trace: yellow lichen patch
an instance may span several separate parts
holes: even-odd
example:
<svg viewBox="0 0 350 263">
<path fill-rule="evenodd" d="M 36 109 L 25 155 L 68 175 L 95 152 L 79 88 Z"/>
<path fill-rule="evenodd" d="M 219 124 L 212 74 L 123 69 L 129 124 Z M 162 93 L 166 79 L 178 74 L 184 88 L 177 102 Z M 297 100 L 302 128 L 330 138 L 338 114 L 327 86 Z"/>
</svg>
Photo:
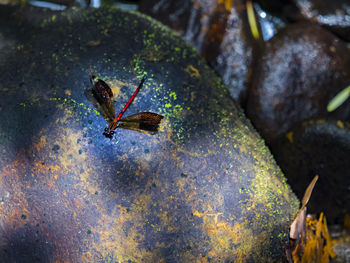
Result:
<svg viewBox="0 0 350 263">
<path fill-rule="evenodd" d="M 102 212 L 100 218 L 95 227 L 92 228 L 92 232 L 96 233 L 99 237 L 99 241 L 92 244 L 87 252 L 82 256 L 82 262 L 87 262 L 96 261 L 96 250 L 104 258 L 109 255 L 118 259 L 118 262 L 128 262 L 128 260 L 135 262 L 155 262 L 154 258 L 157 253 L 141 248 L 141 244 L 145 241 L 145 231 L 139 227 L 148 223 L 147 216 L 151 202 L 151 196 L 145 193 L 138 196 L 131 206 L 127 208 L 120 205 L 116 205 L 116 211 L 112 211 L 112 213 Z"/>
<path fill-rule="evenodd" d="M 188 65 L 185 69 L 186 72 L 190 74 L 191 77 L 199 77 L 200 75 L 199 71 L 192 65 Z"/>
<path fill-rule="evenodd" d="M 36 153 L 38 157 L 36 161 L 33 164 L 32 174 L 36 176 L 38 181 L 42 184 L 44 183 L 50 188 L 56 185 L 56 181 L 57 181 L 60 175 L 67 175 L 70 170 L 74 167 L 74 162 L 76 159 L 72 156 L 77 156 L 79 150 L 75 147 L 78 136 L 81 135 L 79 132 L 73 132 L 68 129 L 63 129 L 58 132 L 64 136 L 55 138 L 57 140 L 48 142 L 46 136 L 41 136 L 38 142 L 33 144 L 33 148 L 37 151 Z M 51 149 L 56 144 L 59 149 L 60 154 L 55 154 Z M 57 162 L 48 161 L 44 162 L 43 160 L 49 160 L 47 159 L 57 160 Z M 44 130 L 39 133 L 41 134 L 46 131 Z M 47 176 L 49 172 L 52 176 Z M 63 119 L 66 121 L 66 118 Z"/>
<path fill-rule="evenodd" d="M 233 224 L 234 218 L 227 219 L 223 212 L 216 212 L 213 208 L 209 206 L 206 212 L 200 212 L 197 210 L 193 211 L 193 215 L 203 219 L 202 227 L 202 231 L 207 234 L 210 239 L 210 250 L 207 256 L 209 256 L 213 261 L 218 262 L 224 259 L 230 258 L 236 262 L 243 262 L 248 259 L 252 255 L 256 255 L 258 252 L 264 239 L 264 233 L 260 234 L 259 238 L 253 235 L 252 231 L 246 222 L 237 223 Z"/>
<path fill-rule="evenodd" d="M 220 259 L 229 258 L 235 258 L 235 262 L 242 262 L 246 259 L 253 253 L 254 253 L 254 249 L 259 249 L 259 245 L 260 241 L 257 241 L 253 236 L 252 232 L 246 226 L 246 222 L 238 223 L 232 225 L 231 223 L 227 222 L 222 212 L 212 213 L 201 213 L 197 211 L 194 211 L 194 215 L 203 218 L 203 222 L 202 227 L 203 232 L 207 233 L 210 239 L 210 250 L 208 254 L 214 261 L 220 261 Z M 239 244 L 237 247 L 233 246 Z"/>
<path fill-rule="evenodd" d="M 57 131 L 59 135 L 55 137 L 55 141 L 50 141 L 51 145 L 59 145 L 59 153 L 56 157 L 59 161 L 60 166 L 65 169 L 70 170 L 74 167 L 75 169 L 79 169 L 81 167 L 76 167 L 77 163 L 81 166 L 86 166 L 86 160 L 87 156 L 85 152 L 81 150 L 83 142 L 81 144 L 77 143 L 83 136 L 83 130 L 73 130 L 70 128 L 59 128 Z M 72 113 L 68 110 L 66 110 L 66 114 L 63 117 L 56 120 L 57 125 L 64 127 L 66 123 L 70 117 Z M 78 175 L 81 172 L 77 172 Z"/>
<path fill-rule="evenodd" d="M 74 131 L 69 128 L 61 128 L 59 131 L 60 135 L 59 137 L 57 136 L 55 141 L 53 143 L 59 145 L 61 154 L 59 156 L 60 159 L 65 168 L 67 168 L 68 164 L 75 163 L 76 163 L 77 159 L 78 159 L 82 160 L 86 158 L 86 156 L 84 152 L 83 152 L 79 154 L 79 149 L 82 147 L 77 143 L 76 143 L 79 138 L 83 136 L 82 135 L 81 131 Z"/>
<path fill-rule="evenodd" d="M 25 168 L 27 163 L 25 154 L 21 152 L 17 156 L 15 160 L 4 167 L 0 172 L 0 192 L 3 193 L 2 198 L 4 198 L 5 202 L 0 202 L 0 221 L 3 226 L 10 226 L 10 228 L 14 225 L 16 225 L 16 228 L 22 227 L 27 221 L 21 220 L 21 215 L 26 213 L 28 208 L 28 204 L 27 199 L 23 193 L 22 189 L 26 186 L 22 179 L 23 179 Z"/>
<path fill-rule="evenodd" d="M 44 183 L 51 188 L 54 186 L 59 176 L 59 174 L 66 173 L 68 172 L 66 171 L 62 171 L 62 168 L 58 165 L 51 164 L 47 164 L 41 161 L 41 160 L 37 160 L 39 161 L 33 162 L 32 175 L 34 177 L 36 177 L 35 182 L 38 183 L 40 182 L 42 184 Z M 48 172 L 52 174 L 52 176 L 47 176 Z"/>
<path fill-rule="evenodd" d="M 224 223 L 220 226 L 221 228 L 221 233 L 216 231 L 217 242 L 212 238 L 214 244 L 217 243 L 213 250 L 211 250 L 209 254 L 213 254 L 214 250 L 217 257 L 221 257 L 226 254 L 226 258 L 234 258 L 234 262 L 248 262 L 250 258 L 253 258 L 255 262 L 270 262 L 265 259 L 263 261 L 257 257 L 264 241 L 267 239 L 266 234 L 262 233 L 254 236 L 252 232 L 244 221 L 242 223 L 231 226 L 230 224 Z M 236 249 L 230 249 L 233 241 L 233 244 L 238 245 Z M 231 234 L 231 238 L 228 237 L 227 233 Z M 220 233 L 222 236 L 221 238 Z"/>
<path fill-rule="evenodd" d="M 41 136 L 38 143 L 34 143 L 33 146 L 34 149 L 38 152 L 40 152 L 41 149 L 45 147 L 46 147 L 47 143 L 47 137 L 45 136 Z"/>
<path fill-rule="evenodd" d="M 205 216 L 210 217 L 212 217 L 214 221 L 214 224 L 217 225 L 218 223 L 218 217 L 223 214 L 222 212 L 214 213 L 200 213 L 199 211 L 195 210 L 193 213 L 193 215 L 198 217 L 200 218 Z"/>
<path fill-rule="evenodd" d="M 333 250 L 332 245 L 332 241 L 328 231 L 326 220 L 322 212 L 319 219 L 311 217 L 306 217 L 306 243 L 302 239 L 300 246 L 297 246 L 292 253 L 294 263 L 300 263 L 298 262 L 309 263 L 317 262 L 324 263 L 328 263 L 330 259 L 336 256 Z M 299 249 L 302 247 L 304 249 Z M 302 253 L 302 255 L 299 254 Z"/>
<path fill-rule="evenodd" d="M 167 228 L 168 232 L 172 232 L 179 231 L 178 227 L 175 227 L 174 224 L 174 218 L 173 218 L 169 215 L 169 211 L 167 210 L 160 209 L 160 211 L 157 216 L 160 220 L 160 225 L 167 226 Z"/>
<path fill-rule="evenodd" d="M 41 226 L 43 221 L 52 223 L 52 227 L 48 232 L 43 225 L 41 229 L 50 242 L 54 243 L 57 248 L 52 254 L 52 260 L 59 259 L 60 262 L 72 262 L 74 257 L 69 250 L 73 245 L 75 233 L 85 229 L 90 223 L 91 217 L 81 216 L 87 213 L 87 207 L 94 209 L 94 205 L 87 205 L 88 196 L 101 191 L 96 182 L 91 179 L 91 170 L 86 152 L 82 149 L 88 145 L 87 139 L 83 139 L 83 132 L 61 127 L 66 127 L 66 122 L 71 122 L 68 116 L 73 113 L 67 111 L 64 116 L 40 131 L 37 138 L 32 138 L 34 143 L 30 148 L 32 159 L 28 160 L 28 154 L 21 154 L 14 163 L 7 166 L 10 170 L 1 172 L 1 174 L 10 174 L 9 178 L 16 181 L 6 185 L 6 189 L 9 193 L 9 199 L 6 203 L 6 214 L 6 225 L 12 226 L 15 221 L 18 228 L 27 224 L 36 224 L 38 220 Z M 34 191 L 40 192 L 40 198 L 35 199 L 28 203 L 26 196 L 28 191 Z M 67 216 L 67 226 L 62 227 L 57 220 L 61 211 Z M 42 209 L 47 213 L 45 220 L 41 221 Z M 90 239 L 81 239 L 82 243 L 88 244 Z M 42 203 L 48 204 L 49 207 L 35 206 Z M 50 136 L 42 135 L 51 130 Z M 61 227 L 59 235 L 56 228 Z M 25 180 L 29 175 L 31 180 Z M 73 235 L 67 234 L 68 230 Z M 0 182 L 0 192 L 2 186 Z M 64 242 L 61 241 L 64 236 Z"/>
<path fill-rule="evenodd" d="M 186 185 L 190 187 L 190 185 L 189 185 L 187 180 L 185 179 L 187 178 L 180 178 L 182 179 L 178 179 L 176 185 L 177 185 L 177 189 L 178 193 L 180 193 L 184 192 L 185 187 Z M 186 192 L 185 194 L 187 195 L 188 193 Z"/>
<path fill-rule="evenodd" d="M 204 257 L 196 258 L 193 254 L 191 250 L 187 251 L 181 252 L 179 254 L 179 258 L 181 258 L 181 262 L 202 263 L 206 263 L 208 262 L 206 258 L 207 257 Z"/>
</svg>

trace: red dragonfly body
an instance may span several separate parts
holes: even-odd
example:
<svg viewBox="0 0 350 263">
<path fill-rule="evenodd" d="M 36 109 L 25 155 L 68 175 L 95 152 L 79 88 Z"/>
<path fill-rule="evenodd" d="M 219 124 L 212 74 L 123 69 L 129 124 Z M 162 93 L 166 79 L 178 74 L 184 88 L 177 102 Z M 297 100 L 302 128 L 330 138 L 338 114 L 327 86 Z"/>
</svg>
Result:
<svg viewBox="0 0 350 263">
<path fill-rule="evenodd" d="M 146 79 L 145 76 L 141 81 L 139 85 L 135 91 L 117 117 L 115 117 L 115 113 L 114 106 L 112 99 L 113 97 L 113 93 L 108 84 L 92 75 L 90 76 L 90 80 L 93 86 L 92 92 L 100 107 L 104 114 L 107 119 L 111 120 L 108 127 L 105 130 L 103 134 L 107 137 L 112 139 L 114 132 L 115 134 L 115 129 L 120 128 L 129 129 L 147 133 L 154 134 L 158 132 L 160 122 L 164 117 L 156 113 L 148 112 L 143 112 L 139 113 L 123 118 L 122 117 L 125 112 L 132 102 L 142 87 Z"/>
</svg>

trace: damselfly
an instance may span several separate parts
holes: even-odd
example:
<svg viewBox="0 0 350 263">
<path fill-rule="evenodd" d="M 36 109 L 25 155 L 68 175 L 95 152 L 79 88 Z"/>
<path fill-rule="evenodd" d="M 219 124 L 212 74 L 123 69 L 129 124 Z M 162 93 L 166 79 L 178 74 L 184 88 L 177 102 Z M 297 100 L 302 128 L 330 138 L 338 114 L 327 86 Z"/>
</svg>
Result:
<svg viewBox="0 0 350 263">
<path fill-rule="evenodd" d="M 134 130 L 151 134 L 154 134 L 158 132 L 160 123 L 164 116 L 154 113 L 150 112 L 145 112 L 137 113 L 128 117 L 122 118 L 123 115 L 134 99 L 142 87 L 147 77 L 142 78 L 141 82 L 117 117 L 115 117 L 115 110 L 113 100 L 113 93 L 109 85 L 102 80 L 91 74 L 90 80 L 93 87 L 92 92 L 93 96 L 97 101 L 98 105 L 103 116 L 110 122 L 108 127 L 105 130 L 103 134 L 108 138 L 112 138 L 117 128 L 121 128 Z"/>
</svg>

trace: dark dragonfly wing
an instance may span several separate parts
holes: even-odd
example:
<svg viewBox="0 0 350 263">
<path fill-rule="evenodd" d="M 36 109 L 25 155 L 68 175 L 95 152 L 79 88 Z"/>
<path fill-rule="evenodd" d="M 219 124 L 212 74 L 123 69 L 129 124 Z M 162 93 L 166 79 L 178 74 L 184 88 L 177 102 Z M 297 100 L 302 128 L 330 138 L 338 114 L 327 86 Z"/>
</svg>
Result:
<svg viewBox="0 0 350 263">
<path fill-rule="evenodd" d="M 162 120 L 164 117 L 158 114 L 150 112 L 141 112 L 143 113 L 138 113 L 121 119 L 119 125 L 118 123 L 118 128 L 121 128 L 133 130 L 150 134 L 156 134 L 159 130 L 159 125 Z"/>
<path fill-rule="evenodd" d="M 92 75 L 91 77 L 90 75 L 90 80 L 93 86 L 92 91 L 93 96 L 99 104 L 93 106 L 96 106 L 102 115 L 108 122 L 112 121 L 115 117 L 115 110 L 113 100 L 113 93 L 111 89 L 108 84 Z"/>
<path fill-rule="evenodd" d="M 126 117 L 122 118 L 121 121 L 126 122 L 139 122 L 151 124 L 156 125 L 158 124 L 159 125 L 161 121 L 164 117 L 161 115 L 155 113 L 149 112 L 142 112 Z"/>
</svg>

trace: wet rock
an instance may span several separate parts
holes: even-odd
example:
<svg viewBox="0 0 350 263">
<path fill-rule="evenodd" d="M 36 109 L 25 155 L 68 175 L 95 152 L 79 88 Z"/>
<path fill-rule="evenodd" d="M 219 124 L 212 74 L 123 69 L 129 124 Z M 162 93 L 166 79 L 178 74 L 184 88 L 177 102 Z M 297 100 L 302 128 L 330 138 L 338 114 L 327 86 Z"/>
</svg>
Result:
<svg viewBox="0 0 350 263">
<path fill-rule="evenodd" d="M 254 81 L 250 91 L 247 106 L 247 113 L 254 125 L 268 142 L 279 137 L 298 123 L 312 117 L 328 116 L 326 108 L 328 103 L 336 94 L 350 84 L 350 52 L 346 44 L 325 29 L 306 23 L 299 23 L 288 26 L 267 42 L 265 50 L 257 65 L 254 75 Z M 347 119 L 350 115 L 350 101 L 347 101 L 331 115 L 341 119 Z"/>
<path fill-rule="evenodd" d="M 288 179 L 293 189 L 301 199 L 305 190 L 305 186 L 310 182 L 315 175 L 319 175 L 319 179 L 314 189 L 312 196 L 308 205 L 308 211 L 311 213 L 317 213 L 324 212 L 330 224 L 343 224 L 344 216 L 350 212 L 350 164 L 349 160 L 350 152 L 350 124 L 339 121 L 331 121 L 320 120 L 305 122 L 297 128 L 287 134 L 272 146 L 272 151 L 278 163 Z"/>
<path fill-rule="evenodd" d="M 171 1 L 151 0 L 143 0 L 140 5 L 140 10 L 148 14 L 174 29 L 197 49 L 201 54 L 218 73 L 222 77 L 223 81 L 228 87 L 233 98 L 243 104 L 245 102 L 250 74 L 253 61 L 253 50 L 254 42 L 251 36 L 251 32 L 247 21 L 245 1 L 218 1 L 214 0 L 206 1 L 194 0 Z"/>
<path fill-rule="evenodd" d="M 347 0 L 334 0 L 330 1 L 318 0 L 295 0 L 296 4 L 300 11 L 303 16 L 325 27 L 338 35 L 342 38 L 350 42 L 350 2 Z"/>
<path fill-rule="evenodd" d="M 31 262 L 42 259 L 46 262 L 205 262 L 246 262 L 279 261 L 284 255 L 290 224 L 298 209 L 298 201 L 264 143 L 232 99 L 219 78 L 201 57 L 181 38 L 172 31 L 147 16 L 115 9 L 84 9 L 67 11 L 47 17 L 37 24 L 17 23 L 17 19 L 12 13 L 4 12 L 0 19 L 0 30 L 13 18 L 13 30 L 23 30 L 29 36 L 23 40 L 18 33 L 12 35 L 13 44 L 0 51 L 0 197 L 1 203 L 0 262 L 24 262 L 23 257 Z M 106 81 L 114 94 L 114 104 L 118 113 L 131 96 L 143 77 L 149 77 L 124 116 L 147 111 L 162 115 L 161 131 L 154 135 L 118 128 L 112 141 L 101 134 L 108 124 L 86 96 L 91 86 L 89 79 L 90 73 Z"/>
</svg>

